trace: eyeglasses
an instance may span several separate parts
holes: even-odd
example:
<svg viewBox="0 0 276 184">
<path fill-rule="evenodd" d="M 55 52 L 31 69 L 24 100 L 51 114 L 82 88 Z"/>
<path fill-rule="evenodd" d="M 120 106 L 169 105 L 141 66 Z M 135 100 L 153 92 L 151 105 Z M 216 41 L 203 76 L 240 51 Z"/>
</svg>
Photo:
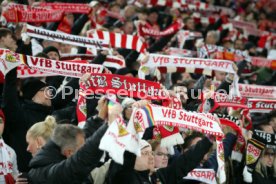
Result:
<svg viewBox="0 0 276 184">
<path fill-rule="evenodd" d="M 264 154 L 265 156 L 269 156 L 274 157 L 276 154 L 273 152 L 265 152 Z"/>
<path fill-rule="evenodd" d="M 169 155 L 169 154 L 164 153 L 160 152 L 158 152 L 154 155 L 159 156 L 167 157 L 168 159 Z"/>
<path fill-rule="evenodd" d="M 154 153 L 152 152 L 154 151 L 144 151 L 146 152 L 141 152 L 141 155 L 144 156 L 150 156 L 151 155 L 152 157 Z"/>
</svg>

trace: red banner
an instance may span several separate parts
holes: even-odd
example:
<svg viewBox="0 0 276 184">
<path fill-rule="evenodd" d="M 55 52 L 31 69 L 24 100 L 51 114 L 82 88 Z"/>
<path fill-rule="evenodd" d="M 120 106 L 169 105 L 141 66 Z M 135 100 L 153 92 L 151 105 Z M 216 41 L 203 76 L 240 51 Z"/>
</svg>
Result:
<svg viewBox="0 0 276 184">
<path fill-rule="evenodd" d="M 7 19 L 8 22 L 33 22 L 37 23 L 48 22 L 55 22 L 60 21 L 63 17 L 63 11 L 57 10 L 46 10 L 48 11 L 42 10 L 31 9 L 29 10 L 20 10 L 16 8 L 12 8 L 3 12 L 3 16 Z"/>
<path fill-rule="evenodd" d="M 164 92 L 161 88 L 160 84 L 155 82 L 140 79 L 126 76 L 107 74 L 92 74 L 90 79 L 86 83 L 81 85 L 85 85 L 84 88 L 86 90 L 86 94 L 101 94 L 105 93 L 110 94 L 115 94 L 119 96 L 127 96 L 135 98 L 146 99 L 167 99 L 169 95 Z"/>
<path fill-rule="evenodd" d="M 166 29 L 161 31 L 157 30 L 156 30 L 148 23 L 142 24 L 144 23 L 138 22 L 137 25 L 138 35 L 141 36 L 147 36 L 160 37 L 173 34 L 175 33 L 183 27 L 183 23 L 179 22 L 181 21 L 177 21 L 175 22 L 167 28 Z"/>
<path fill-rule="evenodd" d="M 88 4 L 76 3 L 60 3 L 54 2 L 56 3 L 40 3 L 40 6 L 55 10 L 61 10 L 67 13 L 77 13 L 88 14 L 91 10 L 91 9 Z"/>
<path fill-rule="evenodd" d="M 257 99 L 249 99 L 247 104 L 250 111 L 251 112 L 261 112 L 266 113 L 264 112 L 269 112 L 276 109 L 276 100 Z"/>
<path fill-rule="evenodd" d="M 242 96 L 245 97 L 261 98 L 265 98 L 276 99 L 276 87 L 272 86 L 255 85 L 243 84 L 239 84 L 239 90 Z"/>
</svg>

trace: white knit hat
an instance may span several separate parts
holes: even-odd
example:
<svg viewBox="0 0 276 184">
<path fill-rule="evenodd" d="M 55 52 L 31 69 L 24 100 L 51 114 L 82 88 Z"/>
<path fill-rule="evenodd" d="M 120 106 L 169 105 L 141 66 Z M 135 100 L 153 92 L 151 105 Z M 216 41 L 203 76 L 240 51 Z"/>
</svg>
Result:
<svg viewBox="0 0 276 184">
<path fill-rule="evenodd" d="M 139 144 L 140 150 L 144 149 L 146 147 L 151 146 L 147 141 L 142 139 L 143 140 L 140 140 Z"/>
<path fill-rule="evenodd" d="M 123 108 L 123 109 L 127 107 L 135 102 L 137 102 L 132 98 L 125 98 L 122 102 L 122 104 L 121 104 Z"/>
</svg>

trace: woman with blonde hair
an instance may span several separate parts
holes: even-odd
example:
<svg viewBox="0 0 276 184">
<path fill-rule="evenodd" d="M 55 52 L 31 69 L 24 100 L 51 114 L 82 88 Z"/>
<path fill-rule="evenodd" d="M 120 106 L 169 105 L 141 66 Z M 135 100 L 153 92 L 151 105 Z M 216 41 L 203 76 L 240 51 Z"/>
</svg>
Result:
<svg viewBox="0 0 276 184">
<path fill-rule="evenodd" d="M 41 149 L 41 147 L 45 145 L 48 140 L 49 140 L 56 125 L 56 121 L 54 117 L 52 116 L 47 116 L 45 120 L 41 122 L 35 123 L 27 132 L 26 136 L 26 140 L 28 144 L 27 151 L 31 153 L 33 157 L 35 156 L 37 152 Z"/>
<path fill-rule="evenodd" d="M 263 152 L 256 166 L 252 176 L 253 178 L 253 183 L 256 184 L 269 184 L 276 183 L 276 151 L 274 147 L 274 149 L 268 148 L 266 148 Z"/>
</svg>

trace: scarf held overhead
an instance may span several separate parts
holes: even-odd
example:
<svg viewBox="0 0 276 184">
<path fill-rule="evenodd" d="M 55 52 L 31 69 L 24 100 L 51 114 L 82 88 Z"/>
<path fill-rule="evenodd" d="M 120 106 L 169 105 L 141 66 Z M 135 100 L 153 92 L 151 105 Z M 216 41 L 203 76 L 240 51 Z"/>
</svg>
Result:
<svg viewBox="0 0 276 184">
<path fill-rule="evenodd" d="M 140 79 L 132 77 L 125 76 L 112 74 L 92 74 L 90 79 L 87 81 L 85 89 L 86 89 L 87 93 L 98 94 L 107 93 L 114 94 L 122 96 L 126 96 L 131 97 L 143 99 L 166 99 L 168 98 L 168 94 L 163 90 L 161 88 L 160 84 L 155 82 Z"/>
<path fill-rule="evenodd" d="M 84 73 L 100 73 L 103 71 L 104 67 L 101 65 L 89 64 L 85 62 L 87 61 L 60 61 L 52 60 L 44 58 L 33 57 L 31 56 L 20 54 L 9 51 L 11 50 L 4 49 L 0 49 L 0 71 L 5 75 L 11 70 L 22 64 L 26 65 L 32 69 L 38 70 L 44 72 L 60 75 L 80 78 Z"/>
<path fill-rule="evenodd" d="M 108 43 L 109 43 L 112 48 L 123 48 L 128 49 L 135 50 L 140 53 L 142 53 L 146 52 L 147 45 L 142 40 L 139 36 L 136 36 L 125 34 L 116 33 L 98 30 L 89 30 L 91 31 L 87 31 L 87 34 L 88 38 L 103 40 Z"/>
<path fill-rule="evenodd" d="M 90 48 L 101 49 L 108 48 L 108 43 L 106 40 L 102 40 L 93 38 L 89 38 L 80 36 L 70 35 L 72 34 L 61 33 L 44 29 L 29 25 L 27 25 L 27 34 L 28 36 L 38 38 L 56 42 L 71 44 L 72 45 L 85 47 Z"/>
</svg>

